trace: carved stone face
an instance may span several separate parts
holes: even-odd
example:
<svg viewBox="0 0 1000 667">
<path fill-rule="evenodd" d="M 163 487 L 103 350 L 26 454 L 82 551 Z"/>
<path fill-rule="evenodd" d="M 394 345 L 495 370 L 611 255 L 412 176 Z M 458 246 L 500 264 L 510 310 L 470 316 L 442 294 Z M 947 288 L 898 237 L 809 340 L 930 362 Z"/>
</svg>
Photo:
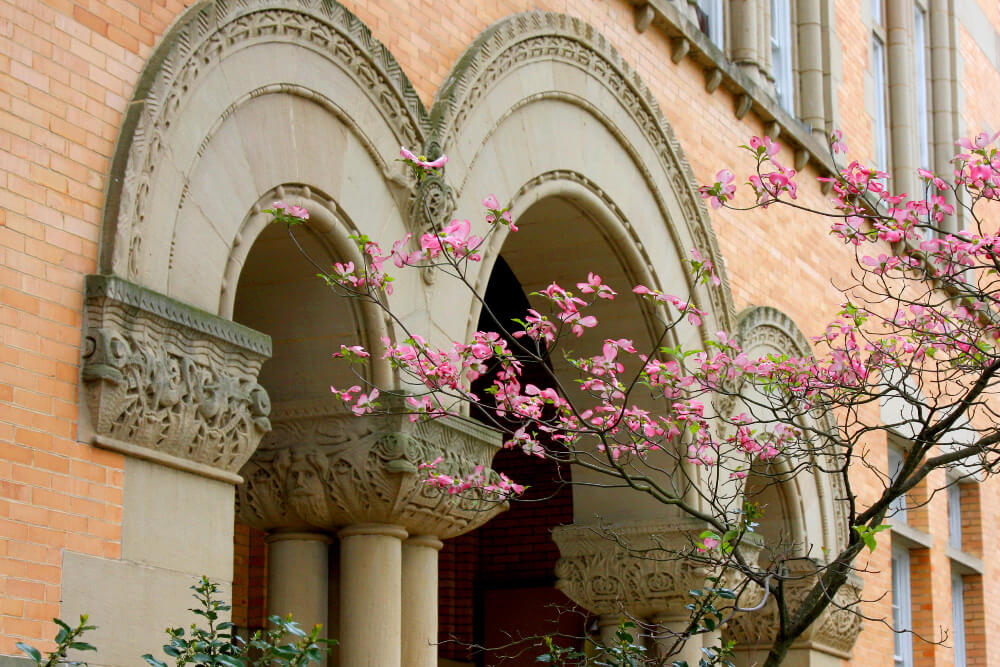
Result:
<svg viewBox="0 0 1000 667">
<path fill-rule="evenodd" d="M 324 485 L 315 461 L 316 457 L 310 457 L 300 453 L 295 453 L 286 476 L 286 495 L 290 508 L 303 519 L 311 523 L 324 523 L 327 517 L 328 510 L 325 493 Z"/>
</svg>

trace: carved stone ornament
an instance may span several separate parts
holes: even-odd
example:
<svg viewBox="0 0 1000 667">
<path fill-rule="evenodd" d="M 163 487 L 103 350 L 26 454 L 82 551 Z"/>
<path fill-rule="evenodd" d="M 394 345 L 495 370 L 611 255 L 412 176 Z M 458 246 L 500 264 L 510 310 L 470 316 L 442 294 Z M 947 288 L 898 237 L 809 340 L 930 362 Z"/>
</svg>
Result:
<svg viewBox="0 0 1000 667">
<path fill-rule="evenodd" d="M 275 418 L 274 429 L 242 471 L 245 482 L 237 490 L 237 515 L 240 521 L 262 529 L 331 529 L 359 523 L 398 524 L 414 535 L 432 535 L 445 539 L 473 530 L 507 508 L 507 503 L 472 493 L 451 496 L 425 483 L 428 474 L 417 466 L 441 458 L 435 469 L 449 475 L 469 475 L 480 465 L 488 476 L 496 476 L 489 466 L 501 443 L 499 435 L 491 429 L 451 418 L 414 423 L 404 414 L 359 417 L 326 407 L 284 410 Z"/>
<path fill-rule="evenodd" d="M 813 649 L 842 658 L 850 658 L 852 649 L 864 623 L 859 615 L 845 609 L 858 604 L 863 583 L 860 577 L 852 574 L 847 583 L 834 595 L 833 602 L 795 643 L 792 648 Z M 765 651 L 772 644 L 779 624 L 777 606 L 772 597 L 762 609 L 738 615 L 722 627 L 723 639 L 735 641 L 737 650 Z M 789 561 L 790 578 L 785 584 L 785 594 L 793 613 L 805 598 L 816 581 L 816 565 L 808 560 Z M 763 600 L 763 589 L 752 586 L 738 602 L 743 607 L 754 607 Z"/>
<path fill-rule="evenodd" d="M 86 277 L 85 330 L 82 359 L 82 381 L 96 444 L 146 458 L 156 459 L 198 472 L 217 470 L 221 478 L 237 481 L 235 474 L 251 456 L 262 436 L 272 428 L 269 421 L 270 402 L 267 393 L 256 381 L 262 363 L 272 354 L 270 337 L 231 321 L 208 314 L 117 277 L 92 275 Z"/>
<path fill-rule="evenodd" d="M 666 612 L 681 611 L 688 600 L 688 590 L 702 587 L 707 572 L 699 564 L 682 556 L 692 550 L 692 539 L 705 528 L 705 524 L 679 519 L 671 522 L 645 522 L 603 527 L 576 524 L 554 528 L 553 539 L 560 549 L 561 557 L 556 564 L 557 588 L 582 607 L 596 614 L 627 613 L 637 617 L 647 617 Z"/>
</svg>

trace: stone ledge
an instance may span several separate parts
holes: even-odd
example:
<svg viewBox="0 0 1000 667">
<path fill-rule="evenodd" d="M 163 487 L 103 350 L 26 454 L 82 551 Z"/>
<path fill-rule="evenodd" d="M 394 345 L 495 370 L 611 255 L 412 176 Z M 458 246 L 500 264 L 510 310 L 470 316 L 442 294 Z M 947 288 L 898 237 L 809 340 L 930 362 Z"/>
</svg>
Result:
<svg viewBox="0 0 1000 667">
<path fill-rule="evenodd" d="M 113 275 L 92 275 L 85 277 L 85 297 L 88 301 L 95 298 L 105 297 L 160 317 L 199 332 L 268 357 L 272 355 L 272 345 L 270 336 L 233 321 L 212 314 Z"/>
<path fill-rule="evenodd" d="M 963 575 L 983 575 L 985 572 L 985 566 L 982 560 L 950 545 L 946 546 L 946 554 L 952 562 L 952 566 L 955 571 Z"/>
<path fill-rule="evenodd" d="M 891 527 L 892 536 L 893 540 L 899 539 L 905 547 L 909 549 L 918 548 L 925 548 L 929 549 L 933 547 L 933 537 L 925 532 L 900 522 L 886 521 Z"/>
<path fill-rule="evenodd" d="M 706 88 L 710 93 L 721 86 L 737 97 L 734 114 L 739 120 L 751 111 L 765 123 L 774 123 L 780 129 L 780 133 L 767 132 L 775 139 L 779 133 L 784 144 L 789 145 L 795 155 L 795 169 L 800 170 L 810 161 L 824 174 L 835 173 L 836 169 L 828 147 L 815 137 L 810 128 L 782 108 L 774 97 L 737 68 L 712 41 L 687 17 L 682 14 L 670 0 L 628 0 L 638 12 L 647 11 L 647 18 L 636 22 L 642 33 L 648 25 L 656 26 L 672 39 L 673 50 L 671 61 L 678 63 L 687 56 L 705 69 Z M 825 135 L 825 128 L 819 130 Z"/>
</svg>

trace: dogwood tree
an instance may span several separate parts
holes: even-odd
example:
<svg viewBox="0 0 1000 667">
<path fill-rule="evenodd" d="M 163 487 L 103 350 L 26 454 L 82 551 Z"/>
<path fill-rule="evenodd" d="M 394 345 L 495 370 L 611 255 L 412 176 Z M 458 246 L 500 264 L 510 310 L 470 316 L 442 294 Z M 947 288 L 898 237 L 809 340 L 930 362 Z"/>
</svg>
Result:
<svg viewBox="0 0 1000 667">
<path fill-rule="evenodd" d="M 733 332 L 720 331 L 694 349 L 665 343 L 683 322 L 699 326 L 706 314 L 690 301 L 643 285 L 609 285 L 591 271 L 569 285 L 553 283 L 533 295 L 533 307 L 513 321 L 501 321 L 478 294 L 490 326 L 467 340 L 434 345 L 396 316 L 390 301 L 394 279 L 406 280 L 421 271 L 435 271 L 471 287 L 470 267 L 481 260 L 488 237 L 502 227 L 518 232 L 513 212 L 492 194 L 482 202 L 487 234 L 479 238 L 467 220 L 441 221 L 422 235 L 393 240 L 386 251 L 374 238 L 355 237 L 364 264 L 337 263 L 322 276 L 339 295 L 368 301 L 382 308 L 401 334 L 372 350 L 346 345 L 336 354 L 349 364 L 366 364 L 379 355 L 397 371 L 403 391 L 359 383 L 330 389 L 359 416 L 403 408 L 413 421 L 476 416 L 504 434 L 504 446 L 564 464 L 655 499 L 705 526 L 685 547 L 641 556 L 691 559 L 705 572 L 705 585 L 692 593 L 689 625 L 673 633 L 665 651 L 644 651 L 628 630 L 595 654 L 582 654 L 548 638 L 543 661 L 567 664 L 671 664 L 686 641 L 768 607 L 776 609 L 777 626 L 764 665 L 781 665 L 793 643 L 831 606 L 872 619 L 860 598 L 847 602 L 837 595 L 860 566 L 859 554 L 878 547 L 878 535 L 903 498 L 921 486 L 926 500 L 947 482 L 928 488 L 931 472 L 947 469 L 949 480 L 991 477 L 998 463 L 997 374 L 1000 369 L 1000 235 L 985 215 L 990 203 L 1000 198 L 1000 157 L 990 135 L 961 140 L 950 176 L 919 170 L 923 193 L 893 193 L 888 175 L 854 160 L 830 177 L 832 197 L 829 208 L 811 209 L 798 201 L 796 173 L 781 162 L 779 145 L 767 137 L 751 139 L 744 148 L 757 164 L 739 197 L 734 172 L 724 168 L 700 193 L 711 207 L 799 208 L 801 225 L 826 219 L 828 232 L 842 242 L 849 271 L 841 310 L 814 339 L 812 355 L 750 357 Z M 844 543 L 835 553 L 809 553 L 809 545 L 760 544 L 758 524 L 770 509 L 756 500 L 761 489 L 806 474 L 836 477 Z M 567 355 L 558 372 L 551 361 L 586 332 L 600 332 L 601 323 L 591 312 L 596 301 L 618 299 L 625 289 L 646 302 L 659 318 L 658 340 L 643 350 L 633 340 L 606 338 L 594 349 Z M 440 461 L 425 461 L 426 482 L 444 493 L 497 501 L 515 500 L 525 490 L 517 481 L 484 468 L 462 477 L 438 468 Z M 873 456 L 867 444 L 885 433 L 904 434 L 908 442 L 897 467 L 887 470 L 884 457 Z M 426 159 L 403 148 L 400 159 L 421 179 L 444 168 L 447 158 Z M 308 211 L 277 201 L 269 211 L 294 237 L 295 225 L 308 221 Z M 712 263 L 692 248 L 688 264 L 695 281 L 719 283 Z M 732 647 L 724 642 L 705 650 L 701 665 L 726 664 Z M 872 419 L 872 406 L 902 405 L 892 420 Z M 830 139 L 834 160 L 847 151 L 837 132 Z M 635 618 L 636 634 L 657 632 Z M 856 488 L 863 478 L 878 491 L 863 493 Z M 789 595 L 793 579 L 806 594 Z M 812 563 L 805 573 L 794 561 Z"/>
</svg>

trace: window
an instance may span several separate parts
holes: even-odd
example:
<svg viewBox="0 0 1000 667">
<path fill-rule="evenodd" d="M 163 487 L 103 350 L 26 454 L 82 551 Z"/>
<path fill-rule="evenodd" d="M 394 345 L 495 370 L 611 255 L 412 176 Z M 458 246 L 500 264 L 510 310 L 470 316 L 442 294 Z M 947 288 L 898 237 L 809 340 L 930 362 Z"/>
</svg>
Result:
<svg viewBox="0 0 1000 667">
<path fill-rule="evenodd" d="M 961 486 L 957 483 L 952 483 L 947 490 L 949 522 L 949 544 L 956 549 L 962 550 L 962 528 L 961 505 Z"/>
<path fill-rule="evenodd" d="M 897 447 L 890 445 L 888 451 L 888 471 L 890 483 L 895 482 L 901 470 L 903 463 L 903 452 Z M 905 524 L 907 521 L 907 505 L 905 493 L 894 500 L 889 507 L 889 516 L 894 520 Z"/>
<path fill-rule="evenodd" d="M 928 82 L 929 78 L 929 52 L 927 34 L 927 10 L 918 2 L 914 4 L 914 45 L 915 67 L 914 71 L 917 108 L 917 126 L 918 154 L 919 166 L 927 169 L 931 169 L 931 150 L 929 100 Z"/>
<path fill-rule="evenodd" d="M 873 89 L 875 106 L 873 122 L 874 152 L 874 166 L 883 171 L 888 171 L 889 163 L 889 146 L 888 141 L 889 135 L 887 105 L 888 88 L 887 83 L 886 37 L 885 14 L 883 10 L 883 0 L 872 0 L 872 59 L 871 66 L 873 78 Z"/>
<path fill-rule="evenodd" d="M 894 667 L 913 667 L 912 635 L 908 633 L 912 628 L 911 602 L 910 559 L 908 549 L 893 546 L 891 563 L 892 575 L 892 619 L 894 632 Z"/>
<path fill-rule="evenodd" d="M 962 575 L 953 572 L 952 577 L 952 637 L 955 667 L 966 667 L 966 637 L 964 591 L 964 585 Z"/>
<path fill-rule="evenodd" d="M 772 67 L 775 85 L 776 96 L 780 106 L 790 114 L 795 115 L 794 80 L 792 50 L 791 13 L 790 0 L 771 0 L 771 45 Z"/>
<path fill-rule="evenodd" d="M 697 0 L 695 6 L 695 10 L 699 27 L 702 32 L 715 44 L 720 48 L 724 48 L 723 0 Z"/>
</svg>

